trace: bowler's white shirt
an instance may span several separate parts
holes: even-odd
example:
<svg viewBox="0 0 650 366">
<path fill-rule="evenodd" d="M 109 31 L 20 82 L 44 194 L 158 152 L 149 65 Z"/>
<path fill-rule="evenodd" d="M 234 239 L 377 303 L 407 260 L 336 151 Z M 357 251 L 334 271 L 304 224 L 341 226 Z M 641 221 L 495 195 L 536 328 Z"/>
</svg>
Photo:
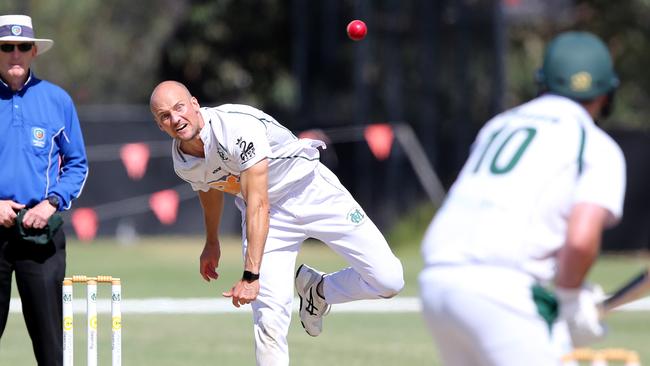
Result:
<svg viewBox="0 0 650 366">
<path fill-rule="evenodd" d="M 319 162 L 319 155 L 318 147 L 325 147 L 321 141 L 300 139 L 270 116 L 259 110 L 246 105 L 227 104 L 212 108 L 201 108 L 200 112 L 205 124 L 200 133 L 200 137 L 204 144 L 205 159 L 185 154 L 180 150 L 180 140 L 173 140 L 172 154 L 175 172 L 181 178 L 189 183 L 195 191 L 207 191 L 212 188 L 241 197 L 240 173 L 266 158 L 269 164 L 268 175 L 268 183 L 269 201 L 272 203 L 282 197 L 291 185 L 311 173 Z"/>
<path fill-rule="evenodd" d="M 619 146 L 595 124 L 583 107 L 568 98 L 547 94 L 492 118 L 480 131 L 467 161 L 439 211 L 425 234 L 422 250 L 426 266 L 445 264 L 492 264 L 520 269 L 541 280 L 549 280 L 554 276 L 556 251 L 564 244 L 568 217 L 574 204 L 582 202 L 595 203 L 607 209 L 611 214 L 612 224 L 621 218 L 625 191 L 625 160 Z"/>
</svg>

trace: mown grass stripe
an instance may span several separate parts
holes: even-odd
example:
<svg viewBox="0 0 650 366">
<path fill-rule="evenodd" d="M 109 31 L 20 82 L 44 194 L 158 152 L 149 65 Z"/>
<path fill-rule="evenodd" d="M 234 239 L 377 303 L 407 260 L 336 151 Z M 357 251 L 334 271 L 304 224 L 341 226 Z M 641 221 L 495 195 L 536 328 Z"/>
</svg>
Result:
<svg viewBox="0 0 650 366">
<path fill-rule="evenodd" d="M 250 306 L 245 306 L 238 308 L 234 307 L 229 299 L 199 298 L 150 298 L 146 299 L 122 299 L 122 313 L 129 314 L 197 314 L 240 313 L 250 312 Z M 393 299 L 381 300 L 364 300 L 341 304 L 335 304 L 332 308 L 332 313 L 406 313 L 419 312 L 421 308 L 419 299 L 414 297 L 398 297 Z M 650 311 L 650 296 L 628 304 L 618 309 L 624 311 Z M 97 304 L 98 313 L 110 313 L 110 299 L 98 299 Z M 85 313 L 85 299 L 74 299 L 73 308 L 76 314 Z M 12 299 L 10 305 L 10 313 L 21 313 L 20 299 Z M 294 312 L 298 310 L 299 302 L 297 297 L 294 302 Z"/>
</svg>

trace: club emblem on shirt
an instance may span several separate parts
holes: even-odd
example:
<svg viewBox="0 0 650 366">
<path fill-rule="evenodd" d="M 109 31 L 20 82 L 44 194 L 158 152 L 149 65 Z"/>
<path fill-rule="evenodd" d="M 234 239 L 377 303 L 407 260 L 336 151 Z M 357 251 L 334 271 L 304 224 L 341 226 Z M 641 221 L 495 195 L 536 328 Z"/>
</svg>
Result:
<svg viewBox="0 0 650 366">
<path fill-rule="evenodd" d="M 22 33 L 22 27 L 19 25 L 14 25 L 11 27 L 11 31 L 12 35 L 16 36 L 20 36 Z"/>
<path fill-rule="evenodd" d="M 33 127 L 32 130 L 32 145 L 36 147 L 40 147 L 41 148 L 45 146 L 45 131 L 43 128 L 37 127 Z"/>
<path fill-rule="evenodd" d="M 226 153 L 224 147 L 219 144 L 217 148 L 217 152 L 222 161 L 228 161 L 228 157 Z"/>
<path fill-rule="evenodd" d="M 361 224 L 364 221 L 366 216 L 360 208 L 353 208 L 348 212 L 347 217 L 348 220 L 357 225 Z"/>
<path fill-rule="evenodd" d="M 240 157 L 242 161 L 242 163 L 244 163 L 250 160 L 255 157 L 255 151 L 254 144 L 251 142 L 247 144 L 247 142 L 241 137 L 237 139 L 236 143 L 239 147 L 241 150 Z"/>
</svg>

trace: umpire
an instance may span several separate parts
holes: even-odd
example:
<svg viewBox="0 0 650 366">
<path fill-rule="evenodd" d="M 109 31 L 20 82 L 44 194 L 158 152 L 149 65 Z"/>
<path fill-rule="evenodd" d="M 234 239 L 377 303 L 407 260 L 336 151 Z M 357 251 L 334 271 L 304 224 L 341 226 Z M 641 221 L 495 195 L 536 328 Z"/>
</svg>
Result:
<svg viewBox="0 0 650 366">
<path fill-rule="evenodd" d="M 53 40 L 35 38 L 31 17 L 21 15 L 2 15 L 0 19 L 0 319 L 0 337 L 4 331 L 8 316 L 11 293 L 12 273 L 16 273 L 16 281 L 22 304 L 22 310 L 38 365 L 62 365 L 61 293 L 66 264 L 65 237 L 60 227 L 63 222 L 57 212 L 69 209 L 73 200 L 79 196 L 87 177 L 88 167 L 81 129 L 72 99 L 62 88 L 37 78 L 30 67 L 33 60 L 51 48 Z"/>
</svg>

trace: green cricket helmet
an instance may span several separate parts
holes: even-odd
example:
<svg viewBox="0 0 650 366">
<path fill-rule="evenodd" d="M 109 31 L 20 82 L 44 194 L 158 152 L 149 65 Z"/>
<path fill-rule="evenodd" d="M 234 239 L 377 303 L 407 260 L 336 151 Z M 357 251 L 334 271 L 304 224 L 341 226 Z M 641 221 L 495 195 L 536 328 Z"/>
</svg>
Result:
<svg viewBox="0 0 650 366">
<path fill-rule="evenodd" d="M 579 101 L 591 100 L 598 96 L 612 92 L 619 86 L 619 80 L 614 71 L 611 55 L 606 45 L 596 36 L 588 32 L 571 31 L 560 34 L 550 42 L 546 50 L 542 67 L 536 75 L 537 82 L 548 91 Z"/>
</svg>

